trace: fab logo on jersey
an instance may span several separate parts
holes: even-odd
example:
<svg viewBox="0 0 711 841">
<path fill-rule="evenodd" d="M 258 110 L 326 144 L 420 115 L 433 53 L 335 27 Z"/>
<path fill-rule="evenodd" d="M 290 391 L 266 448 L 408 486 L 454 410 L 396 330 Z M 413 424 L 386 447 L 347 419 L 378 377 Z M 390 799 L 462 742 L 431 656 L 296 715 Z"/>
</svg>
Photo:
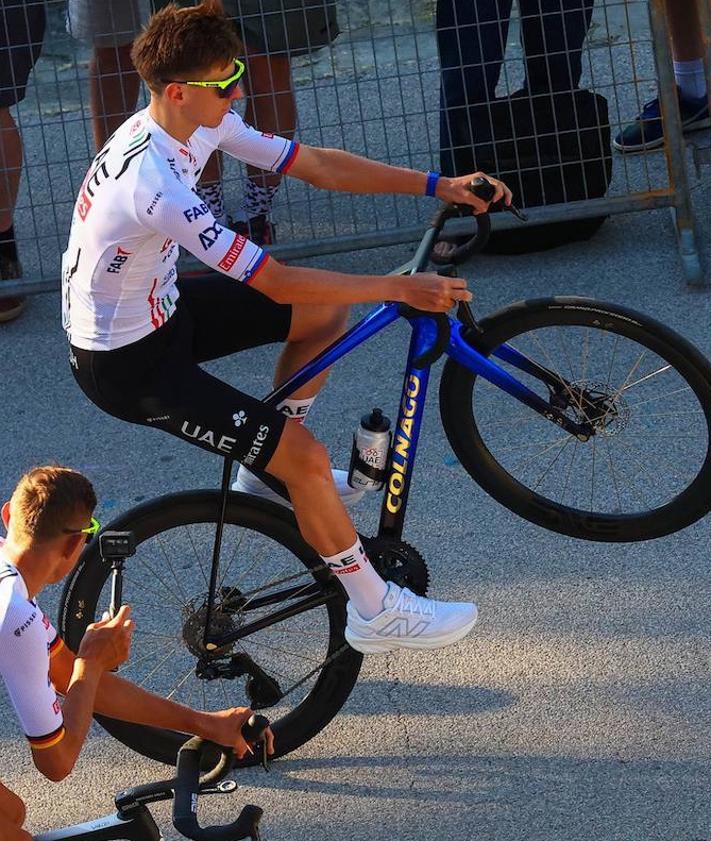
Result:
<svg viewBox="0 0 711 841">
<path fill-rule="evenodd" d="M 187 208 L 183 211 L 183 215 L 190 224 L 197 219 L 209 213 L 208 206 L 204 203 L 200 203 L 199 205 Z"/>
</svg>

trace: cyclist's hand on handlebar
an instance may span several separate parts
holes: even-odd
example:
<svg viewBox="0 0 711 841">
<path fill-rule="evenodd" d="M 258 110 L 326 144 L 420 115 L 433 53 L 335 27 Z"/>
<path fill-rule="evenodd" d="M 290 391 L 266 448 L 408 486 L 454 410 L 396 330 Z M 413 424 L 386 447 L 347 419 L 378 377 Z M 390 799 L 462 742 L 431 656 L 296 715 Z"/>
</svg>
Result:
<svg viewBox="0 0 711 841">
<path fill-rule="evenodd" d="M 476 172 L 472 174 L 454 178 L 440 177 L 437 186 L 436 196 L 443 201 L 456 204 L 473 206 L 475 214 L 486 212 L 491 202 L 496 202 L 503 198 L 505 204 L 509 205 L 512 200 L 512 193 L 503 182 L 481 172 Z M 494 188 L 494 194 L 490 203 L 471 193 L 470 185 L 478 178 L 485 178 Z"/>
<path fill-rule="evenodd" d="M 130 606 L 122 605 L 114 618 L 110 619 L 108 613 L 104 613 L 103 618 L 99 621 L 88 625 L 80 644 L 76 657 L 97 662 L 105 672 L 113 670 L 128 659 L 133 631 L 136 625 L 130 618 Z"/>
<path fill-rule="evenodd" d="M 221 745 L 233 748 L 235 756 L 240 759 L 253 752 L 251 746 L 242 736 L 241 729 L 254 712 L 248 708 L 238 707 L 205 714 L 208 720 L 207 725 L 199 735 Z M 274 738 L 270 727 L 264 731 L 267 747 L 267 753 L 271 756 L 274 752 Z"/>
<path fill-rule="evenodd" d="M 403 277 L 399 283 L 402 294 L 401 301 L 417 309 L 429 312 L 446 312 L 460 301 L 471 301 L 473 296 L 466 288 L 466 280 L 462 278 L 451 278 L 432 273 L 420 273 Z"/>
</svg>

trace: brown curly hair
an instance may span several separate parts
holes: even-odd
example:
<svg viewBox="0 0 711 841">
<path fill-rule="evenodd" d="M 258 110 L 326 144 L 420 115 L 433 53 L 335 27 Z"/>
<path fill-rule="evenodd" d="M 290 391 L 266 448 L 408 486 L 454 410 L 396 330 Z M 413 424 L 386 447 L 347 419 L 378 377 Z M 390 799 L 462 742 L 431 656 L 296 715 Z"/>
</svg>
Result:
<svg viewBox="0 0 711 841">
<path fill-rule="evenodd" d="M 170 3 L 151 17 L 133 44 L 131 57 L 136 69 L 151 91 L 161 93 L 165 86 L 165 79 L 199 78 L 201 72 L 229 63 L 233 58 L 243 52 L 242 44 L 232 24 L 217 4 L 204 0 L 199 5 L 182 8 L 175 3 Z"/>
</svg>

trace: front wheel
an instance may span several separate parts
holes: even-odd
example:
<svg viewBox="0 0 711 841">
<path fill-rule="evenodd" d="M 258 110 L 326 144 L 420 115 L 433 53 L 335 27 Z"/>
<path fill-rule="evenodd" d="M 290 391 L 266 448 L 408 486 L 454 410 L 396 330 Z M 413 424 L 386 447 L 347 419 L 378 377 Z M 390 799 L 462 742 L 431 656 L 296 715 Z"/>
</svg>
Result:
<svg viewBox="0 0 711 841">
<path fill-rule="evenodd" d="M 241 494 L 229 495 L 220 560 L 216 607 L 211 623 L 212 632 L 229 633 L 254 624 L 254 631 L 216 652 L 206 652 L 203 637 L 214 539 L 222 494 L 205 490 L 165 496 L 132 509 L 107 528 L 135 532 L 137 553 L 124 562 L 123 601 L 131 606 L 136 625 L 129 661 L 120 668 L 120 675 L 154 693 L 199 710 L 215 710 L 238 706 L 259 707 L 271 719 L 277 756 L 293 751 L 324 728 L 341 708 L 357 680 L 362 656 L 345 643 L 345 597 L 315 552 L 301 538 L 293 515 L 281 506 Z M 76 651 L 87 625 L 97 619 L 110 603 L 111 569 L 100 557 L 97 539 L 86 547 L 63 593 L 59 621 L 60 632 L 71 649 Z M 98 717 L 103 727 L 130 748 L 150 758 L 173 765 L 187 734 Z M 228 673 L 236 662 L 247 668 L 243 676 Z"/>
<path fill-rule="evenodd" d="M 574 421 L 589 424 L 593 434 L 583 442 L 451 358 L 445 365 L 440 387 L 440 407 L 444 429 L 460 463 L 487 493 L 517 514 L 545 528 L 574 537 L 611 542 L 640 541 L 676 532 L 699 519 L 711 509 L 711 457 L 708 434 L 711 423 L 711 365 L 693 345 L 660 323 L 623 307 L 581 298 L 555 298 L 520 302 L 480 322 L 481 334 L 469 333 L 468 342 Z M 548 383 L 497 356 L 496 351 L 505 343 L 552 374 Z"/>
</svg>

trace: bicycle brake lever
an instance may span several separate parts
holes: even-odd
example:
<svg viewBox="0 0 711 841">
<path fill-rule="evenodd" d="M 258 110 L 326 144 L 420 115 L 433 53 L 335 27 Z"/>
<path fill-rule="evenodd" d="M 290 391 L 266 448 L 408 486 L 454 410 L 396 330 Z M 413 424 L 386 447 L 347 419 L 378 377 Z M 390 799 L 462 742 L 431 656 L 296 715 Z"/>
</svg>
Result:
<svg viewBox="0 0 711 841">
<path fill-rule="evenodd" d="M 496 210 L 500 210 L 508 212 L 512 214 L 520 221 L 524 222 L 528 221 L 528 216 L 513 204 L 506 205 L 502 200 L 500 200 L 490 206 Z"/>
<path fill-rule="evenodd" d="M 491 201 L 495 193 L 495 189 L 492 183 L 482 177 L 473 180 L 469 186 L 469 191 L 484 201 L 490 202 L 488 213 L 492 210 L 510 212 L 518 219 L 524 222 L 528 219 L 527 215 L 520 210 L 512 203 L 507 205 L 502 198 L 495 202 Z"/>
</svg>

